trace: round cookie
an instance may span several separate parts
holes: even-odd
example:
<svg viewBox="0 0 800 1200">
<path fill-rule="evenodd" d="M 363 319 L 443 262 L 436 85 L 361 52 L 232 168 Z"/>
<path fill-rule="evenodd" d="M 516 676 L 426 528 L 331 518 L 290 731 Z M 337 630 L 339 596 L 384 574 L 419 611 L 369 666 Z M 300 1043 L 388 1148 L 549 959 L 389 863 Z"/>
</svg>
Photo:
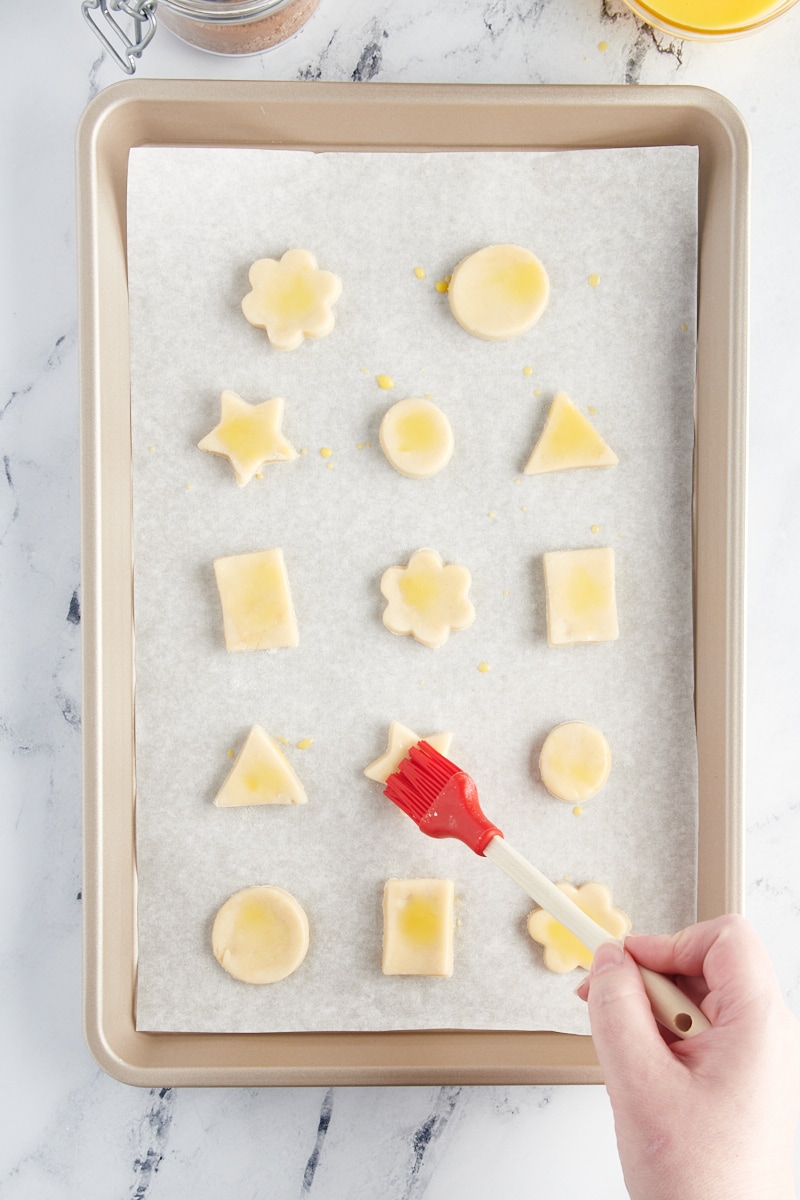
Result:
<svg viewBox="0 0 800 1200">
<path fill-rule="evenodd" d="M 454 443 L 451 426 L 445 414 L 433 403 L 425 399 L 409 398 L 397 402 L 386 411 L 380 427 L 380 443 L 387 460 L 399 473 L 412 478 L 423 478 L 435 475 L 447 465 L 452 455 Z"/>
<path fill-rule="evenodd" d="M 607 782 L 611 766 L 611 752 L 607 741 L 599 729 L 585 722 L 575 721 L 558 725 L 548 734 L 540 752 L 539 767 L 542 780 L 548 791 L 555 797 L 573 804 L 579 804 L 595 796 Z"/>
<path fill-rule="evenodd" d="M 247 983 L 262 984 L 276 982 L 290 975 L 300 966 L 308 950 L 309 928 L 305 911 L 291 894 L 277 886 L 263 885 L 246 888 L 232 895 L 218 910 L 212 929 L 212 949 L 219 963 L 233 977 Z"/>
<path fill-rule="evenodd" d="M 509 340 L 523 334 L 532 327 L 542 314 L 549 298 L 549 279 L 543 264 L 530 250 L 511 244 L 500 244 L 486 247 L 463 259 L 453 272 L 448 291 L 451 311 L 457 322 L 469 333 L 478 338 L 496 341 Z"/>
</svg>

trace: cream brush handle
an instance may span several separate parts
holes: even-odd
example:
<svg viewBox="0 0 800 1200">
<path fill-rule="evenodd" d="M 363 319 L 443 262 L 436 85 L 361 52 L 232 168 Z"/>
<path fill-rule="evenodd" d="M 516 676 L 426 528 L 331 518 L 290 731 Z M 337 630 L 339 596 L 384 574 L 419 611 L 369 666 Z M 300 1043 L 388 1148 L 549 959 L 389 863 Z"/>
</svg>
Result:
<svg viewBox="0 0 800 1200">
<path fill-rule="evenodd" d="M 483 855 L 489 859 L 516 883 L 554 918 L 567 928 L 593 955 L 601 944 L 611 942 L 621 946 L 622 942 L 611 935 L 578 907 L 563 891 L 507 843 L 503 837 L 495 836 L 486 847 Z M 646 968 L 638 966 L 656 1021 L 682 1039 L 690 1038 L 710 1027 L 708 1020 L 699 1008 L 668 978 Z"/>
</svg>

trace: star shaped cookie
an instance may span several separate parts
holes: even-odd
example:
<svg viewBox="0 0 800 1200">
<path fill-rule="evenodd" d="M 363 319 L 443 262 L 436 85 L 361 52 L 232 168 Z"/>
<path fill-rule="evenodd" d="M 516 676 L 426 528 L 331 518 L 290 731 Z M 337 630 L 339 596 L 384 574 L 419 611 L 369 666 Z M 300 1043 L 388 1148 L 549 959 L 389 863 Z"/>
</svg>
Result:
<svg viewBox="0 0 800 1200">
<path fill-rule="evenodd" d="M 428 735 L 422 738 L 409 728 L 397 721 L 391 721 L 389 729 L 389 738 L 386 751 L 364 769 L 364 774 L 370 779 L 380 783 L 385 783 L 389 775 L 396 771 L 412 746 L 416 745 L 420 740 L 424 740 L 441 754 L 446 756 L 452 739 L 452 734 L 448 732 Z"/>
<path fill-rule="evenodd" d="M 197 444 L 200 449 L 228 458 L 234 470 L 239 486 L 247 485 L 263 464 L 292 461 L 298 454 L 281 432 L 285 400 L 279 397 L 256 404 L 251 404 L 232 391 L 226 390 L 221 393 L 221 415 L 218 425 Z"/>
</svg>

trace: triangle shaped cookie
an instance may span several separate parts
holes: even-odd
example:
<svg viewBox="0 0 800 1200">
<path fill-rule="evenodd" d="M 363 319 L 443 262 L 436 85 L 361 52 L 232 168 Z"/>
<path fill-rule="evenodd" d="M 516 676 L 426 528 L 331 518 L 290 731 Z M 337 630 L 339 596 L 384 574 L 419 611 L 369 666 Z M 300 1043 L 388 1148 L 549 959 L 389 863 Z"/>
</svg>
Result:
<svg viewBox="0 0 800 1200">
<path fill-rule="evenodd" d="M 307 796 L 289 762 L 260 726 L 253 725 L 222 787 L 213 801 L 219 807 L 245 806 L 263 804 L 306 804 Z"/>
<path fill-rule="evenodd" d="M 590 422 L 562 391 L 555 396 L 543 431 L 524 469 L 524 474 L 536 474 L 563 470 L 616 465 L 618 458 Z"/>
</svg>

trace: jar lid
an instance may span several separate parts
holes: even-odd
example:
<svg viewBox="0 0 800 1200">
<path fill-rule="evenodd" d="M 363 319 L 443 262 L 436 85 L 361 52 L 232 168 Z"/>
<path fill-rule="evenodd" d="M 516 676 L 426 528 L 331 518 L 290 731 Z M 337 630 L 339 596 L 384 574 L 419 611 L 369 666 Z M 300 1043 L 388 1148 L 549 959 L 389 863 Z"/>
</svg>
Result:
<svg viewBox="0 0 800 1200">
<path fill-rule="evenodd" d="M 171 11 L 189 18 L 206 20 L 212 23 L 233 22 L 248 20 L 264 15 L 284 5 L 287 0 L 159 0 L 160 4 Z"/>
</svg>

